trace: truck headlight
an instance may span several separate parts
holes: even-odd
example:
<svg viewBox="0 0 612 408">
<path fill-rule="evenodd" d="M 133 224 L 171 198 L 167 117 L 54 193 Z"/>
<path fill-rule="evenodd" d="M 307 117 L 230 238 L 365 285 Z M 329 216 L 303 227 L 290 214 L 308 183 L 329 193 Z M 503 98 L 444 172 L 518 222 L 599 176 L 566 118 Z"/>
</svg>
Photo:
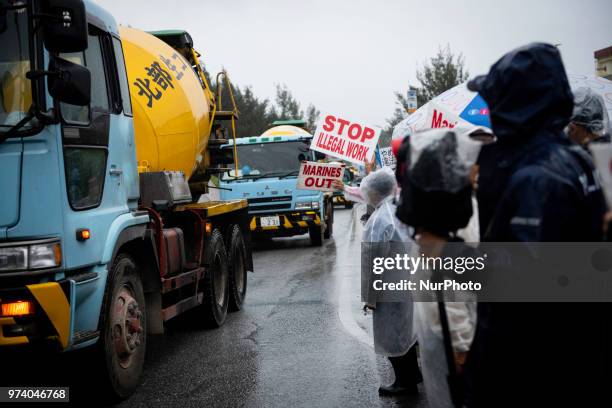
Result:
<svg viewBox="0 0 612 408">
<path fill-rule="evenodd" d="M 29 268 L 32 269 L 56 267 L 61 266 L 61 248 L 59 242 L 31 245 L 29 249 Z"/>
<path fill-rule="evenodd" d="M 298 210 L 308 210 L 312 209 L 312 202 L 297 202 L 295 206 L 295 209 Z"/>
<path fill-rule="evenodd" d="M 61 247 L 59 242 L 50 242 L 46 243 L 39 243 L 27 245 L 8 247 L 0 247 L 0 271 L 17 271 L 29 269 L 37 269 L 57 267 L 61 266 L 62 256 Z"/>
<path fill-rule="evenodd" d="M 309 202 L 300 202 L 296 203 L 295 209 L 298 210 L 309 210 L 313 209 L 315 210 L 319 209 L 319 202 L 317 201 L 311 201 Z"/>
<path fill-rule="evenodd" d="M 23 270 L 27 269 L 28 261 L 28 248 L 26 245 L 21 247 L 16 247 L 0 248 L 0 271 L 11 270 Z"/>
</svg>

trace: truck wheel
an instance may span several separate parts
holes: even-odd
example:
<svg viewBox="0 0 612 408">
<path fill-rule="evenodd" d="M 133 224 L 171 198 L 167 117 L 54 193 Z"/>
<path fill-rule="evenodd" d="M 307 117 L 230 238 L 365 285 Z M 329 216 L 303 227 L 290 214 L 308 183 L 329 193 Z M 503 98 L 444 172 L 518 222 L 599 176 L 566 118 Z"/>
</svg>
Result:
<svg viewBox="0 0 612 408">
<path fill-rule="evenodd" d="M 314 225 L 316 226 L 311 226 L 309 229 L 309 234 L 312 247 L 313 246 L 322 246 L 324 233 L 322 228 L 319 224 L 319 226 Z"/>
<path fill-rule="evenodd" d="M 326 219 L 326 228 L 324 234 L 324 238 L 326 239 L 330 239 L 333 235 L 334 210 L 332 203 L 330 202 L 327 207 L 326 212 L 328 213 Z"/>
<path fill-rule="evenodd" d="M 229 300 L 229 278 L 228 257 L 223 240 L 223 236 L 219 230 L 215 229 L 212 234 L 206 249 L 206 265 L 208 266 L 204 277 L 202 281 L 203 289 L 203 302 L 200 308 L 201 310 L 200 317 L 205 326 L 210 327 L 220 327 L 224 322 L 227 315 Z"/>
<path fill-rule="evenodd" d="M 143 369 L 146 347 L 146 313 L 144 293 L 141 278 L 134 260 L 130 255 L 123 253 L 117 256 L 109 272 L 109 278 L 104 300 L 101 318 L 101 328 L 99 349 L 95 351 L 101 367 L 102 380 L 108 392 L 106 395 L 113 401 L 122 400 L 130 396 L 138 386 Z"/>
<path fill-rule="evenodd" d="M 244 242 L 242 232 L 238 225 L 234 225 L 230 232 L 228 245 L 229 265 L 229 311 L 238 311 L 242 308 L 247 290 L 246 248 Z"/>
</svg>

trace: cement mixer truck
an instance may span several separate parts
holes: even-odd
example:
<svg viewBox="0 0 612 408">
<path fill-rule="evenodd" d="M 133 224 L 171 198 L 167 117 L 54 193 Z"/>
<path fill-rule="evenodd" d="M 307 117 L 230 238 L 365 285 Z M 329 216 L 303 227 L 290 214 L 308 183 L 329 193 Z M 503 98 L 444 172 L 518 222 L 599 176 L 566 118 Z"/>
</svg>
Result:
<svg viewBox="0 0 612 408">
<path fill-rule="evenodd" d="M 90 347 L 86 376 L 114 400 L 126 398 L 137 388 L 143 367 L 148 334 L 163 334 L 165 322 L 185 313 L 191 325 L 219 327 L 229 311 L 241 309 L 247 290 L 247 272 L 253 270 L 246 200 L 211 201 L 209 178 L 237 167 L 233 150 L 219 148 L 234 137 L 236 108 L 223 109 L 220 90 L 212 89 L 190 35 L 183 31 L 145 32 L 130 28 L 119 28 L 112 16 L 93 2 L 77 0 L 2 0 L 0 8 L 0 166 L 0 353 L 8 353 L 14 348 L 48 346 L 62 352 Z M 229 82 L 223 74 L 217 77 L 217 84 Z"/>
</svg>

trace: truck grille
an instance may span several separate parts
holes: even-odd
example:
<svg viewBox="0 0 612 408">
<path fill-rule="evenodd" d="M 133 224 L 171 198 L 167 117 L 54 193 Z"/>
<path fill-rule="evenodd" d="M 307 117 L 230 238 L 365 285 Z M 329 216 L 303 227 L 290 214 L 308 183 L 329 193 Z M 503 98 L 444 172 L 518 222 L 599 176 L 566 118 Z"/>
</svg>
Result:
<svg viewBox="0 0 612 408">
<path fill-rule="evenodd" d="M 292 200 L 292 196 L 276 196 L 272 197 L 252 198 L 251 198 L 247 200 L 249 204 L 258 203 L 280 202 L 281 201 L 290 201 Z"/>
<path fill-rule="evenodd" d="M 258 211 L 270 210 L 285 209 L 291 209 L 291 203 L 287 203 L 283 204 L 279 204 L 261 205 L 249 205 L 249 210 Z"/>
</svg>

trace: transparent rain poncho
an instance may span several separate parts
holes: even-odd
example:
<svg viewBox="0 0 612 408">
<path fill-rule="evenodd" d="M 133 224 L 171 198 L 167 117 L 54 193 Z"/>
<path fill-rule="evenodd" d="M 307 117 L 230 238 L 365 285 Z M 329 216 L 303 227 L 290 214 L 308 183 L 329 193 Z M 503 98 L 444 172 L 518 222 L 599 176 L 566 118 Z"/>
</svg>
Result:
<svg viewBox="0 0 612 408">
<path fill-rule="evenodd" d="M 376 254 L 368 254 L 372 256 L 388 257 L 393 256 L 390 245 L 383 245 L 393 242 L 405 243 L 404 250 L 408 252 L 414 250 L 414 244 L 410 237 L 412 232 L 409 227 L 399 221 L 395 216 L 395 207 L 393 203 L 393 199 L 397 190 L 397 184 L 393 171 L 387 167 L 372 173 L 363 179 L 360 188 L 361 196 L 366 203 L 376 208 L 365 225 L 363 235 L 363 243 L 376 243 Z M 374 343 L 376 353 L 382 355 L 390 357 L 398 357 L 406 354 L 416 341 L 416 335 L 413 328 L 413 318 L 414 306 L 410 293 L 406 290 L 406 299 L 402 302 L 377 302 L 373 299 L 367 303 L 375 303 L 375 309 L 373 313 L 373 321 Z M 385 282 L 384 273 L 381 277 Z"/>
<path fill-rule="evenodd" d="M 609 130 L 609 119 L 605 103 L 601 95 L 594 93 L 590 88 L 582 87 L 574 91 L 574 107 L 571 119 L 571 122 L 575 123 L 584 127 L 591 133 L 598 137 L 605 135 Z"/>
<path fill-rule="evenodd" d="M 471 212 L 471 198 L 470 169 L 476 162 L 482 143 L 469 138 L 470 130 L 458 129 L 434 129 L 415 133 L 410 136 L 410 149 L 409 166 L 406 176 L 422 195 L 419 198 L 427 202 L 413 204 L 411 217 L 424 219 L 423 228 L 427 230 L 433 220 L 436 227 L 449 225 L 449 229 L 465 227 Z M 438 305 L 433 292 L 431 302 L 416 302 L 414 308 L 415 330 L 418 338 L 422 373 L 429 406 L 433 408 L 453 408 L 447 380 L 448 372 Z M 445 302 L 444 306 L 448 320 L 452 346 L 455 352 L 467 352 L 474 335 L 476 317 L 475 302 Z M 454 212 L 448 206 L 455 206 L 467 209 Z M 424 277 L 431 277 L 430 272 L 426 271 Z M 433 192 L 441 195 L 426 195 Z M 436 199 L 443 202 L 431 202 Z"/>
<path fill-rule="evenodd" d="M 470 175 L 472 167 L 477 159 L 481 143 L 471 139 L 466 132 L 457 132 L 452 129 L 433 129 L 414 133 L 410 136 L 398 159 L 402 173 L 399 175 L 402 185 L 397 215 L 400 220 L 416 229 L 423 229 L 440 236 L 447 236 L 466 226 L 473 214 L 471 202 L 472 190 Z"/>
<path fill-rule="evenodd" d="M 481 143 L 470 139 L 467 132 L 455 132 L 449 129 L 433 129 L 416 133 L 410 136 L 410 164 L 408 176 L 416 186 L 425 191 L 440 191 L 450 193 L 455 193 L 466 187 L 469 183 L 469 177 L 471 166 L 476 163 L 480 149 Z"/>
</svg>

